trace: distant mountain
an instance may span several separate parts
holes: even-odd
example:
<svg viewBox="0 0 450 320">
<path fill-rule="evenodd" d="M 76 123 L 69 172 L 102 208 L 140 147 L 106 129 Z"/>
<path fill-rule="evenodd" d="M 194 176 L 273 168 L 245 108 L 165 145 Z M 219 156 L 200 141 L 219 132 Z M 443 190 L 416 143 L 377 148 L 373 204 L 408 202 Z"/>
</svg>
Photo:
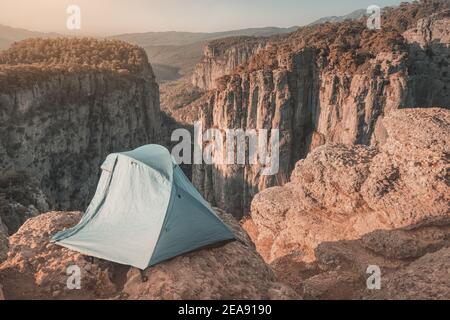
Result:
<svg viewBox="0 0 450 320">
<path fill-rule="evenodd" d="M 273 27 L 266 27 L 264 28 L 252 28 L 212 33 L 203 33 L 181 32 L 172 31 L 166 32 L 153 32 L 116 35 L 110 38 L 122 40 L 141 46 L 145 49 L 153 66 L 157 78 L 159 82 L 174 80 L 191 74 L 196 64 L 202 56 L 203 48 L 208 41 L 229 37 L 240 36 L 269 36 L 293 32 L 300 27 L 283 28 Z"/>
<path fill-rule="evenodd" d="M 367 15 L 366 9 L 360 9 L 354 11 L 349 14 L 341 16 L 330 16 L 321 18 L 309 24 L 310 25 L 315 25 L 328 22 L 340 22 L 348 19 L 353 20 L 357 20 Z"/>
<path fill-rule="evenodd" d="M 252 28 L 228 31 L 211 33 L 204 33 L 182 32 L 173 31 L 161 32 L 131 33 L 116 35 L 112 37 L 118 39 L 137 44 L 143 47 L 150 46 L 181 46 L 216 39 L 235 36 L 268 36 L 292 32 L 299 28 L 295 26 L 290 28 L 267 27 L 261 28 Z"/>
<path fill-rule="evenodd" d="M 0 25 L 0 50 L 5 49 L 13 43 L 17 41 L 23 40 L 28 38 L 39 37 L 47 38 L 48 37 L 53 38 L 59 35 L 55 33 L 46 33 L 31 31 L 25 29 L 9 27 L 10 26 Z"/>
<path fill-rule="evenodd" d="M 196 64 L 200 59 L 203 51 L 203 47 L 208 41 L 223 38 L 237 36 L 269 36 L 291 32 L 295 31 L 298 27 L 285 28 L 271 27 L 263 28 L 250 28 L 246 29 L 212 33 L 175 32 L 177 31 L 139 33 L 123 34 L 110 37 L 109 38 L 117 39 L 138 45 L 146 50 L 156 75 L 159 82 L 174 80 L 191 74 Z M 41 37 L 42 38 L 50 38 L 62 36 L 56 33 L 48 33 L 36 32 L 23 29 L 0 25 L 0 50 L 8 48 L 12 43 L 29 38 Z"/>
<path fill-rule="evenodd" d="M 269 27 L 244 29 L 210 33 L 202 32 L 179 32 L 175 31 L 159 32 L 131 33 L 115 35 L 107 38 L 117 39 L 128 42 L 144 48 L 147 53 L 159 83 L 174 80 L 191 75 L 197 63 L 201 58 L 205 44 L 210 41 L 223 38 L 239 36 L 253 36 L 257 37 L 284 34 L 296 31 L 300 27 L 294 26 L 289 28 Z M 54 37 L 61 36 L 56 33 L 45 33 L 32 31 L 0 25 L 0 50 L 7 48 L 14 42 L 33 37 Z M 317 24 L 329 21 L 333 22 L 348 19 L 357 19 L 361 17 L 365 14 L 365 10 L 357 10 L 347 15 L 339 17 L 325 17 L 312 23 Z"/>
</svg>

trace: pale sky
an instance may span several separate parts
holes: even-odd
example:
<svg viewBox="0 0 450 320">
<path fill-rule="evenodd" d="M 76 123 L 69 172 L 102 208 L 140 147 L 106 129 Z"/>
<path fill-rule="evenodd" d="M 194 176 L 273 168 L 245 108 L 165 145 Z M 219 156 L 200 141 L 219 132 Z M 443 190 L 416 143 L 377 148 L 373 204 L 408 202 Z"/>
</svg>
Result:
<svg viewBox="0 0 450 320">
<path fill-rule="evenodd" d="M 81 7 L 81 19 L 82 33 L 96 35 L 107 35 L 132 32 L 167 31 L 213 32 L 245 28 L 270 26 L 289 27 L 296 25 L 305 25 L 321 17 L 333 15 L 339 16 L 374 4 L 381 7 L 400 4 L 401 0 L 0 0 L 0 24 L 37 31 L 67 33 L 66 24 L 67 17 L 66 8 L 73 3 Z"/>
</svg>

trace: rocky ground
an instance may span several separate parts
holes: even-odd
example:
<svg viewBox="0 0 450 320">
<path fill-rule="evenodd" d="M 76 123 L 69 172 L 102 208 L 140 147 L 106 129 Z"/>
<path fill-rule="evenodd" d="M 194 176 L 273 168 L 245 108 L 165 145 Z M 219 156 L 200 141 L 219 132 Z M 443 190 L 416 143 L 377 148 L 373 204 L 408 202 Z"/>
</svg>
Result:
<svg viewBox="0 0 450 320">
<path fill-rule="evenodd" d="M 298 299 L 300 296 L 287 286 L 277 282 L 275 275 L 258 254 L 245 232 L 232 217 L 218 210 L 219 214 L 241 240 L 229 243 L 220 247 L 205 249 L 181 256 L 148 269 L 145 273 L 149 280 L 143 283 L 139 271 L 136 269 L 97 259 L 91 262 L 80 254 L 50 243 L 51 236 L 59 230 L 73 226 L 80 220 L 81 212 L 50 212 L 28 220 L 15 235 L 9 238 L 10 246 L 7 258 L 0 266 L 0 282 L 3 287 L 3 294 L 6 299 L 184 299 Z M 81 290 L 68 290 L 66 284 L 68 278 L 66 271 L 70 265 L 78 265 L 81 269 Z"/>
<path fill-rule="evenodd" d="M 258 251 L 286 282 L 293 284 L 296 290 L 307 298 L 379 298 L 450 299 L 450 279 L 449 275 L 450 229 L 449 146 L 450 110 L 436 109 L 404 109 L 393 112 L 383 120 L 378 133 L 378 144 L 372 147 L 360 146 L 328 145 L 319 147 L 297 165 L 288 184 L 284 186 L 267 189 L 256 196 L 252 204 L 251 218 L 244 222 L 244 226 L 256 244 Z M 366 290 L 367 269 L 369 265 L 378 265 L 383 273 L 382 290 L 374 292 Z"/>
</svg>

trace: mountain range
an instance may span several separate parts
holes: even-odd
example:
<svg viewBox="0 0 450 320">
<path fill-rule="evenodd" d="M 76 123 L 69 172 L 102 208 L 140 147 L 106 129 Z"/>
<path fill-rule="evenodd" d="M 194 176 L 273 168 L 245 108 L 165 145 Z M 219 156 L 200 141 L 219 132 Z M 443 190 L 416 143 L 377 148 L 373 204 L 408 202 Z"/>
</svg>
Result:
<svg viewBox="0 0 450 320">
<path fill-rule="evenodd" d="M 24 29 L 11 27 L 4 25 L 0 25 L 0 50 L 5 49 L 10 46 L 14 42 L 23 40 L 29 38 L 41 37 L 46 38 L 51 38 L 59 36 L 57 33 L 47 33 L 32 31 Z"/>
<path fill-rule="evenodd" d="M 341 16 L 329 16 L 321 18 L 315 21 L 308 25 L 315 25 L 324 23 L 329 22 L 341 22 L 348 19 L 353 20 L 357 20 L 367 15 L 366 10 L 364 9 L 358 9 L 348 14 Z"/>
</svg>

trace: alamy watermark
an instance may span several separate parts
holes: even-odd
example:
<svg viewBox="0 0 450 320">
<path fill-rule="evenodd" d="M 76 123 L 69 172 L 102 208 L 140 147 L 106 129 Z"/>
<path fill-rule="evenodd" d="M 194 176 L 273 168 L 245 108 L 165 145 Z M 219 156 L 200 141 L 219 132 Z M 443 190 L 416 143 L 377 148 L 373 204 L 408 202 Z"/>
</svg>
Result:
<svg viewBox="0 0 450 320">
<path fill-rule="evenodd" d="M 172 156 L 178 164 L 241 165 L 259 165 L 260 169 L 259 175 L 267 176 L 278 174 L 279 168 L 280 138 L 279 129 L 273 129 L 269 130 L 265 129 L 219 129 L 211 128 L 204 131 L 201 122 L 194 122 L 194 138 L 191 137 L 191 132 L 185 129 L 177 129 L 171 134 L 171 142 L 179 142 L 172 148 Z"/>
<path fill-rule="evenodd" d="M 79 266 L 75 265 L 72 265 L 67 268 L 66 273 L 68 277 L 66 283 L 67 288 L 70 290 L 80 290 L 81 288 L 81 270 Z"/>
<path fill-rule="evenodd" d="M 367 14 L 369 15 L 367 19 L 367 27 L 371 30 L 380 30 L 381 28 L 381 8 L 376 5 L 372 5 L 367 8 Z"/>
<path fill-rule="evenodd" d="M 80 30 L 81 28 L 81 8 L 77 5 L 69 5 L 66 10 L 66 13 L 70 16 L 67 18 L 66 25 L 67 29 L 72 30 Z"/>
<path fill-rule="evenodd" d="M 367 288 L 369 290 L 381 290 L 381 270 L 379 266 L 375 265 L 369 265 L 366 271 L 367 274 L 370 274 L 366 282 Z"/>
</svg>

